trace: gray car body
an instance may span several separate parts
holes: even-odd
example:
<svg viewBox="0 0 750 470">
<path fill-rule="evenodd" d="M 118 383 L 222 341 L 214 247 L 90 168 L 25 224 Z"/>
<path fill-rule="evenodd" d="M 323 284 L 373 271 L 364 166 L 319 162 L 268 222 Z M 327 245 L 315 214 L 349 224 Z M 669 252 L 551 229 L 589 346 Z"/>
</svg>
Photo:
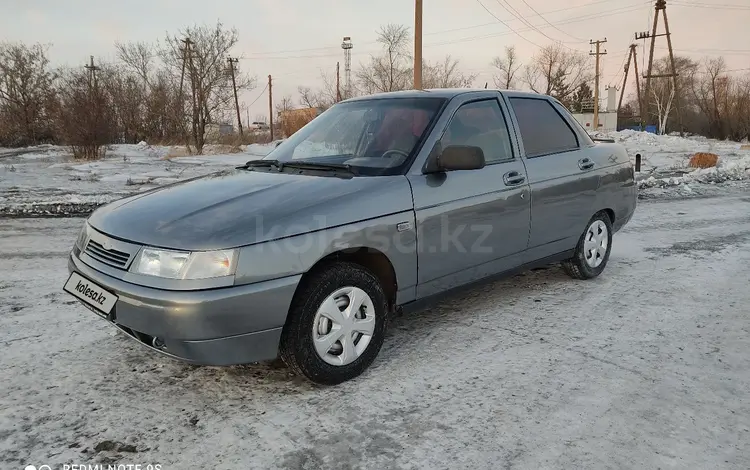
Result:
<svg viewBox="0 0 750 470">
<path fill-rule="evenodd" d="M 237 248 L 240 254 L 235 276 L 191 281 L 173 280 L 135 274 L 112 266 L 78 248 L 72 251 L 68 267 L 119 296 L 118 303 L 108 320 L 146 344 L 154 336 L 167 342 L 160 352 L 196 363 L 226 365 L 274 358 L 293 297 L 304 275 L 333 256 L 365 263 L 380 278 L 393 308 L 419 306 L 449 291 L 537 265 L 569 258 L 589 220 L 596 212 L 607 211 L 616 232 L 632 218 L 636 205 L 636 188 L 631 160 L 622 146 L 612 143 L 594 143 L 559 102 L 547 96 L 509 91 L 459 89 L 388 93 L 357 99 L 392 99 L 429 93 L 449 99 L 410 166 L 403 175 L 344 178 L 235 169 L 160 188 L 117 201 L 95 211 L 88 220 L 90 236 L 131 255 L 129 263 L 142 246 L 191 251 Z M 515 159 L 473 170 L 426 174 L 423 170 L 457 109 L 465 103 L 482 99 L 497 99 L 507 120 Z M 513 96 L 549 100 L 578 135 L 578 150 L 527 159 L 510 100 Z M 522 177 L 522 184 L 508 185 L 503 182 L 511 171 Z M 587 157 L 594 167 L 582 170 L 578 162 Z"/>
</svg>

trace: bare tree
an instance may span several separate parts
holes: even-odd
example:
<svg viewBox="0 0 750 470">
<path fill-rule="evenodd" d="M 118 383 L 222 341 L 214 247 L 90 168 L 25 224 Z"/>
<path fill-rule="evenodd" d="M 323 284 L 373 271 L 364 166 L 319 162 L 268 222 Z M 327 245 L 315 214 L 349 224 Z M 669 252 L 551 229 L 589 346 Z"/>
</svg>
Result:
<svg viewBox="0 0 750 470">
<path fill-rule="evenodd" d="M 650 112 L 649 120 L 655 120 L 660 133 L 668 132 L 670 120 L 676 117 L 676 110 L 674 104 L 676 96 L 675 85 L 677 79 L 677 90 L 680 94 L 680 102 L 682 103 L 683 111 L 694 103 L 693 96 L 691 91 L 694 87 L 693 82 L 698 64 L 687 57 L 675 56 L 675 67 L 678 77 L 662 77 L 652 79 L 650 97 L 643 97 L 650 100 L 649 108 Z M 668 56 L 653 62 L 653 75 L 665 75 L 671 73 L 671 63 Z"/>
<path fill-rule="evenodd" d="M 675 94 L 674 77 L 668 79 L 669 80 L 666 94 L 658 90 L 656 86 L 652 87 L 652 92 L 658 120 L 657 128 L 659 134 L 665 134 L 667 123 L 671 110 Z"/>
<path fill-rule="evenodd" d="M 153 47 L 150 43 L 142 42 L 122 43 L 116 42 L 115 47 L 117 54 L 117 58 L 127 66 L 131 70 L 138 75 L 144 84 L 144 89 L 148 88 L 153 65 L 156 55 Z"/>
<path fill-rule="evenodd" d="M 226 30 L 220 22 L 215 27 L 195 26 L 187 28 L 176 35 L 167 37 L 166 46 L 161 52 L 163 60 L 177 73 L 182 70 L 184 51 L 183 39 L 188 37 L 191 41 L 190 53 L 187 59 L 187 79 L 193 98 L 191 123 L 193 138 L 197 153 L 202 154 L 206 125 L 215 121 L 219 115 L 230 112 L 233 101 L 233 94 L 230 77 L 226 66 L 228 53 L 238 43 L 238 33 L 236 29 Z M 255 86 L 256 80 L 243 73 L 236 66 L 235 73 L 237 90 L 252 90 Z"/>
<path fill-rule="evenodd" d="M 736 78 L 731 81 L 732 86 L 726 98 L 727 108 L 727 121 L 729 124 L 728 134 L 731 139 L 737 141 L 750 140 L 750 73 L 741 78 Z"/>
<path fill-rule="evenodd" d="M 114 139 L 115 117 L 108 93 L 97 78 L 92 80 L 88 73 L 81 68 L 64 70 L 57 84 L 57 94 L 59 101 L 55 120 L 57 133 L 62 142 L 71 146 L 74 156 L 83 159 L 96 159 L 104 156 L 104 147 Z"/>
<path fill-rule="evenodd" d="M 356 74 L 358 85 L 364 93 L 368 94 L 401 90 L 407 89 L 410 85 L 410 55 L 409 50 L 411 43 L 409 28 L 403 25 L 389 24 L 379 28 L 377 41 L 383 46 L 383 54 L 376 56 L 371 56 L 368 63 L 360 66 Z"/>
<path fill-rule="evenodd" d="M 327 73 L 321 70 L 320 77 L 323 83 L 323 85 L 320 91 L 321 104 L 321 108 L 326 109 L 336 103 L 338 95 L 336 85 L 336 78 L 334 74 Z M 343 96 L 344 91 L 343 88 L 343 84 L 340 83 L 342 99 L 347 98 Z"/>
<path fill-rule="evenodd" d="M 431 64 L 426 62 L 423 66 L 423 88 L 463 88 L 472 86 L 478 74 L 465 74 L 460 71 L 458 67 L 460 61 L 453 59 L 450 55 L 446 55 L 442 62 L 438 62 Z"/>
<path fill-rule="evenodd" d="M 310 87 L 306 86 L 299 86 L 298 88 L 299 100 L 300 104 L 305 107 L 312 108 L 316 108 L 320 107 L 323 100 L 320 91 L 314 90 Z"/>
<path fill-rule="evenodd" d="M 140 77 L 121 67 L 103 67 L 99 73 L 99 82 L 107 94 L 108 101 L 114 120 L 114 126 L 113 133 L 116 141 L 122 143 L 136 143 L 147 137 L 145 129 L 146 121 L 146 113 L 149 95 L 140 82 Z"/>
<path fill-rule="evenodd" d="M 708 59 L 704 62 L 703 71 L 698 77 L 695 69 L 693 72 L 692 91 L 696 104 L 708 120 L 709 128 L 708 130 L 711 136 L 721 139 L 726 138 L 720 110 L 720 94 L 728 94 L 726 89 L 729 84 L 727 80 L 722 80 L 725 78 L 726 64 L 723 57 L 712 59 Z"/>
<path fill-rule="evenodd" d="M 275 106 L 278 118 L 281 118 L 284 113 L 291 110 L 295 109 L 294 101 L 290 95 L 286 95 L 281 99 L 279 103 Z"/>
<path fill-rule="evenodd" d="M 496 87 L 500 89 L 510 89 L 515 88 L 515 78 L 517 73 L 520 69 L 521 65 L 514 46 L 506 46 L 504 57 L 497 56 L 493 58 L 491 65 L 497 70 L 497 74 L 493 74 L 493 80 Z"/>
<path fill-rule="evenodd" d="M 313 119 L 317 114 L 314 110 L 304 109 L 297 109 L 291 96 L 285 95 L 276 106 L 276 111 L 278 117 L 276 121 L 280 128 L 283 135 L 289 137 Z"/>
<path fill-rule="evenodd" d="M 184 135 L 183 128 L 185 116 L 184 111 L 184 100 L 179 96 L 178 87 L 179 77 L 175 78 L 168 70 L 162 68 L 155 71 L 150 81 L 150 86 L 142 111 L 143 121 L 140 127 L 146 140 L 150 142 L 184 143 Z"/>
<path fill-rule="evenodd" d="M 30 46 L 20 43 L 0 43 L 0 141 L 4 140 L 14 145 L 23 145 L 36 143 L 39 137 L 49 134 L 50 123 L 46 105 L 51 96 L 54 74 L 48 69 L 47 46 L 37 44 Z"/>
<path fill-rule="evenodd" d="M 724 59 L 720 57 L 704 60 L 701 71 L 693 70 L 691 78 L 692 89 L 695 105 L 705 118 L 706 126 L 701 133 L 713 138 L 722 139 L 742 140 L 750 135 L 750 77 L 736 77 L 729 74 Z"/>
<path fill-rule="evenodd" d="M 530 63 L 526 65 L 524 81 L 535 92 L 553 96 L 568 106 L 573 93 L 580 87 L 581 83 L 588 82 L 592 77 L 589 57 L 580 52 L 568 50 L 561 43 L 544 47 L 533 57 Z"/>
</svg>

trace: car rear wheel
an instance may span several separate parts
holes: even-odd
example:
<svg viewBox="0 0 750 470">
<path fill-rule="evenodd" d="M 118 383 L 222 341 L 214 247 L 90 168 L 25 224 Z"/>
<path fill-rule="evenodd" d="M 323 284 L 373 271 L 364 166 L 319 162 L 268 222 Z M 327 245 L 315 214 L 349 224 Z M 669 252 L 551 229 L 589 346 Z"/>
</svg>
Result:
<svg viewBox="0 0 750 470">
<path fill-rule="evenodd" d="M 582 280 L 595 278 L 604 270 L 609 259 L 612 243 L 612 223 L 607 213 L 601 212 L 594 215 L 588 224 L 577 245 L 574 256 L 561 263 L 564 271 L 573 278 Z"/>
<path fill-rule="evenodd" d="M 280 352 L 281 358 L 291 369 L 315 383 L 326 385 L 334 385 L 358 376 L 371 365 L 382 346 L 387 322 L 387 303 L 385 294 L 376 276 L 362 266 L 347 262 L 338 262 L 327 266 L 306 278 L 295 296 L 281 339 Z"/>
</svg>

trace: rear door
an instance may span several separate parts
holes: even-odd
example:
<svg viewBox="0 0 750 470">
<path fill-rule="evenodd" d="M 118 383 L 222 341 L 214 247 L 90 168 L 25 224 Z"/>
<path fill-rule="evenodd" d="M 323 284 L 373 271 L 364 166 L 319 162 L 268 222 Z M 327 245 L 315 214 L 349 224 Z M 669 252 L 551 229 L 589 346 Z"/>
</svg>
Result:
<svg viewBox="0 0 750 470">
<path fill-rule="evenodd" d="M 450 171 L 436 174 L 421 174 L 421 167 L 407 176 L 412 186 L 418 234 L 418 281 L 417 298 L 423 297 L 515 267 L 523 256 L 528 242 L 530 213 L 529 194 L 525 168 L 508 128 L 508 109 L 501 103 L 499 94 L 486 92 L 481 95 L 490 97 L 477 99 L 475 95 L 460 96 L 454 99 L 445 112 L 451 119 L 433 132 L 439 135 L 438 143 L 444 148 L 449 145 L 468 145 L 482 147 L 487 165 L 479 170 Z"/>
<path fill-rule="evenodd" d="M 545 96 L 511 95 L 507 97 L 514 112 L 516 124 L 519 128 L 531 192 L 531 225 L 529 243 L 529 256 L 535 259 L 546 257 L 574 248 L 588 221 L 591 217 L 599 181 L 594 162 L 590 157 L 590 139 L 587 143 L 583 136 L 579 135 L 565 117 L 567 111 L 555 101 Z"/>
</svg>

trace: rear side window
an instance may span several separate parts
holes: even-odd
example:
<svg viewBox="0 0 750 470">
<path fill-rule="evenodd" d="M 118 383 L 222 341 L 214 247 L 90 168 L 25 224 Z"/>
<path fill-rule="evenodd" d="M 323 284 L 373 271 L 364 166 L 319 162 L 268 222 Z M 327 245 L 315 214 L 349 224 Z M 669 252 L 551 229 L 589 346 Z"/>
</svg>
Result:
<svg viewBox="0 0 750 470">
<path fill-rule="evenodd" d="M 509 98 L 519 124 L 520 131 L 527 157 L 534 157 L 553 154 L 577 149 L 579 147 L 578 140 L 573 130 L 552 105 L 548 100 L 531 98 Z"/>
</svg>

